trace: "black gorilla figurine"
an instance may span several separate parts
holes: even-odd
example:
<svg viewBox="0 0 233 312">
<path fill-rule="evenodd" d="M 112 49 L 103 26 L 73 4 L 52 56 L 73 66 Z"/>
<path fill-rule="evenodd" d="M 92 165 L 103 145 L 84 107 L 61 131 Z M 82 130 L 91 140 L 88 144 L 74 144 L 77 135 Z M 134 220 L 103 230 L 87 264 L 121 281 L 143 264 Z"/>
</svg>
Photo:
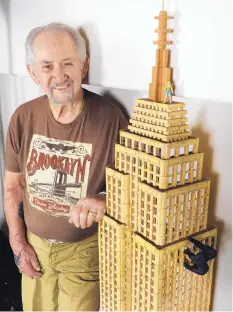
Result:
<svg viewBox="0 0 233 312">
<path fill-rule="evenodd" d="M 187 239 L 194 244 L 201 251 L 196 254 L 192 253 L 189 249 L 184 249 L 184 254 L 188 255 L 193 264 L 194 265 L 190 265 L 186 262 L 184 262 L 184 267 L 192 272 L 193 272 L 199 275 L 203 275 L 207 273 L 209 270 L 209 266 L 207 262 L 212 259 L 216 257 L 217 253 L 215 249 L 207 245 L 205 245 L 199 241 L 191 237 Z"/>
</svg>

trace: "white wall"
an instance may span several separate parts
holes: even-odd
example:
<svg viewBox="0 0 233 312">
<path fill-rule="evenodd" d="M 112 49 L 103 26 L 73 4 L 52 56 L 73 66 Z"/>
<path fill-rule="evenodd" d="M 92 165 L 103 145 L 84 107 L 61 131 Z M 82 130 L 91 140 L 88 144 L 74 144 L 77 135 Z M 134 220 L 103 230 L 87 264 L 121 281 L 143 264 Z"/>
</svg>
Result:
<svg viewBox="0 0 233 312">
<path fill-rule="evenodd" d="M 10 28 L 9 21 L 9 1 L 7 0 L 0 0 L 0 73 L 6 73 L 4 74 L 10 73 L 10 55 L 9 36 L 9 26 Z"/>
<path fill-rule="evenodd" d="M 153 18 L 160 11 L 162 0 L 57 0 L 40 1 L 36 0 L 10 0 L 10 7 L 10 39 L 12 58 L 12 72 L 17 75 L 27 75 L 23 64 L 24 54 L 24 41 L 29 31 L 34 27 L 53 21 L 62 21 L 78 27 L 82 27 L 90 40 L 91 66 L 89 84 L 126 89 L 147 91 L 148 85 L 151 79 L 151 67 L 154 63 L 155 47 L 152 43 L 156 36 L 153 31 L 157 26 L 157 21 Z M 176 84 L 176 94 L 180 96 L 200 98 L 205 100 L 222 101 L 230 101 L 230 95 L 226 90 L 231 90 L 231 72 L 228 67 L 233 53 L 229 47 L 231 24 L 231 0 L 165 0 L 165 9 L 176 18 L 168 24 L 174 29 L 171 64 L 174 69 L 174 80 Z"/>
<path fill-rule="evenodd" d="M 169 13 L 175 16 L 173 24 L 175 31 L 171 62 L 174 69 L 174 80 L 176 84 L 176 94 L 182 96 L 181 100 L 188 104 L 188 115 L 191 129 L 193 134 L 200 137 L 200 151 L 205 152 L 204 165 L 204 176 L 210 177 L 212 182 L 209 212 L 209 222 L 217 224 L 219 231 L 218 259 L 217 260 L 213 311 L 230 311 L 232 302 L 231 287 L 232 240 L 231 173 L 232 169 L 231 132 L 232 120 L 231 91 L 231 72 L 229 64 L 232 54 L 229 45 L 231 24 L 230 20 L 231 0 L 165 0 L 165 7 Z M 41 94 L 40 90 L 26 77 L 18 77 L 26 75 L 24 67 L 24 49 L 23 45 L 27 34 L 31 28 L 51 21 L 62 21 L 75 26 L 81 26 L 85 30 L 90 42 L 91 68 L 89 81 L 92 85 L 88 87 L 98 93 L 106 93 L 111 98 L 125 106 L 130 114 L 137 98 L 147 96 L 147 88 L 151 78 L 151 67 L 154 63 L 154 57 L 155 47 L 151 44 L 155 37 L 153 30 L 157 26 L 153 16 L 157 14 L 161 7 L 161 1 L 147 0 L 48 0 L 44 1 L 32 0 L 9 0 L 9 18 L 10 24 L 7 30 L 10 34 L 10 65 L 3 64 L 4 60 L 0 55 L 0 73 L 11 72 L 18 76 L 0 75 L 0 96 L 4 137 L 10 116 L 14 109 L 23 102 Z M 2 47 L 2 42 L 8 42 L 0 26 L 0 54 Z"/>
</svg>

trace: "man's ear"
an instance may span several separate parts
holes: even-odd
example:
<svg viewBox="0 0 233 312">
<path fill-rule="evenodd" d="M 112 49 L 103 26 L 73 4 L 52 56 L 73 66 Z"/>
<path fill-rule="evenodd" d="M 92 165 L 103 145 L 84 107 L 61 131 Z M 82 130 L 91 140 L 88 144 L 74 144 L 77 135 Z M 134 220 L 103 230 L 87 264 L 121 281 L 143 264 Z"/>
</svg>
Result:
<svg viewBox="0 0 233 312">
<path fill-rule="evenodd" d="M 27 70 L 29 74 L 33 80 L 36 84 L 39 84 L 39 80 L 38 80 L 36 75 L 33 69 L 33 66 L 31 64 L 27 64 Z"/>
<path fill-rule="evenodd" d="M 83 64 L 82 71 L 82 78 L 84 79 L 86 76 L 88 72 L 89 68 L 89 57 L 87 56 Z"/>
</svg>

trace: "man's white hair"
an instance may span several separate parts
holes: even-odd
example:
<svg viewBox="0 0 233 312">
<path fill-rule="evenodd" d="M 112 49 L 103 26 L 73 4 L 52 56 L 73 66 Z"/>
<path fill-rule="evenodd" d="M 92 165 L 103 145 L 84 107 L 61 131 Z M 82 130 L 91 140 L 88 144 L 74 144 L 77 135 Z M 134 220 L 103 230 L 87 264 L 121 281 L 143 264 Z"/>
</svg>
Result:
<svg viewBox="0 0 233 312">
<path fill-rule="evenodd" d="M 86 43 L 83 37 L 77 29 L 73 28 L 68 25 L 61 23 L 52 23 L 32 29 L 28 35 L 25 44 L 25 61 L 26 65 L 32 65 L 34 62 L 34 56 L 33 45 L 34 41 L 39 34 L 43 32 L 49 31 L 62 32 L 68 33 L 74 41 L 76 45 L 78 54 L 80 61 L 81 65 L 83 64 L 87 56 L 86 49 Z"/>
</svg>

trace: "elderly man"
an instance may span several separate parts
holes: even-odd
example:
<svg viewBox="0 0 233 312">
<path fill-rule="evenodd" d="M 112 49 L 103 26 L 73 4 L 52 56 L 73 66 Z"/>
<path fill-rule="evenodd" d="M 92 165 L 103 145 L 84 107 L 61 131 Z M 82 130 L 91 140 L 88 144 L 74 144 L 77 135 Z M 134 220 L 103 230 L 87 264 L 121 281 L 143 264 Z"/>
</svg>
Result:
<svg viewBox="0 0 233 312">
<path fill-rule="evenodd" d="M 127 120 L 119 108 L 101 97 L 82 88 L 81 84 L 88 71 L 88 59 L 86 53 L 85 41 L 78 31 L 64 24 L 53 23 L 46 26 L 33 29 L 29 34 L 26 41 L 26 62 L 28 71 L 35 83 L 41 86 L 45 95 L 21 105 L 12 115 L 8 130 L 6 149 L 6 168 L 4 184 L 4 204 L 6 217 L 9 228 L 9 236 L 16 263 L 22 275 L 22 294 L 24 310 L 44 310 L 48 311 L 61 310 L 97 310 L 99 306 L 98 245 L 98 224 L 105 212 L 105 197 L 103 193 L 105 185 L 105 166 L 113 164 L 114 146 L 118 139 L 119 129 L 127 127 Z M 21 213 L 22 201 L 24 217 Z"/>
</svg>

